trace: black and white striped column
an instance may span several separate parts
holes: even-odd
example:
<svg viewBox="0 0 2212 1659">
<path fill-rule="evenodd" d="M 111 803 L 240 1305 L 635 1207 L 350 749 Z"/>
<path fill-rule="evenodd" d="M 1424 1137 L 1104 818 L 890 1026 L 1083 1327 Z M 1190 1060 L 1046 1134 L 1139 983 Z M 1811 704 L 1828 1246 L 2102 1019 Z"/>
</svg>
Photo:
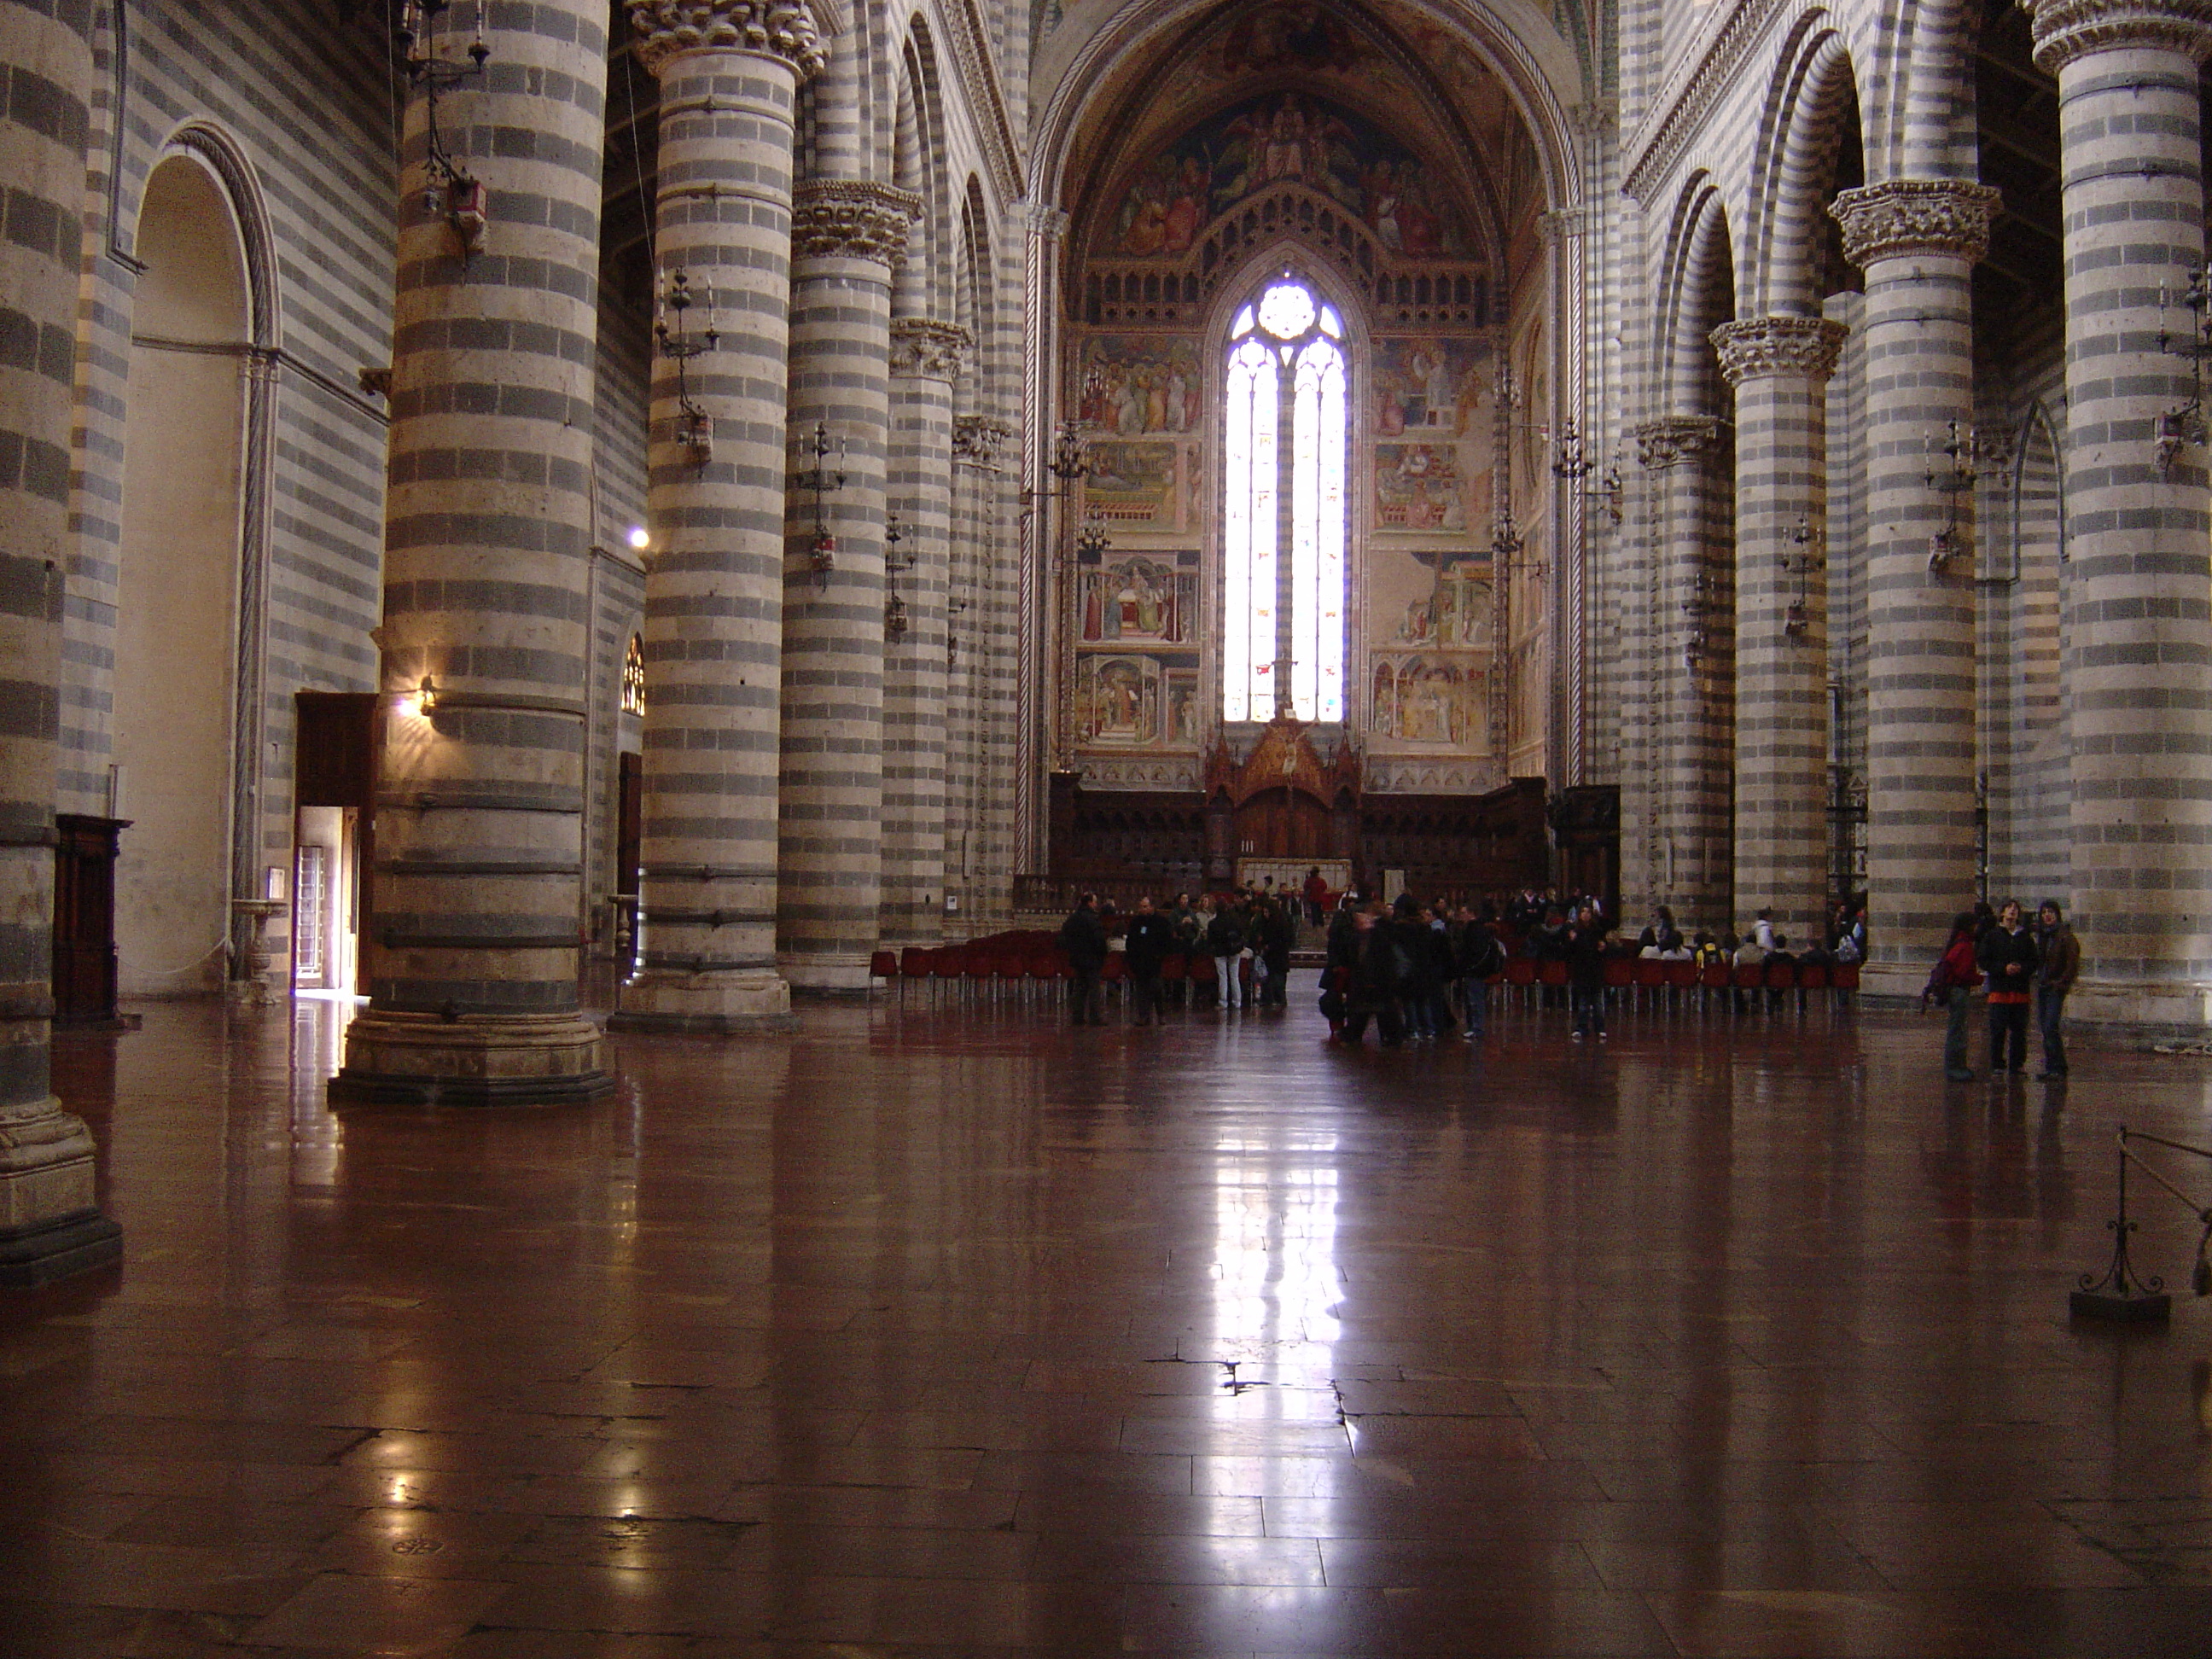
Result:
<svg viewBox="0 0 2212 1659">
<path fill-rule="evenodd" d="M 1729 776 L 1732 762 L 1725 680 L 1722 674 L 1734 617 L 1717 611 L 1718 549 L 1727 546 L 1727 497 L 1719 472 L 1725 450 L 1724 424 L 1714 415 L 1681 415 L 1643 422 L 1633 430 L 1640 464 L 1653 477 L 1654 558 L 1659 568 L 1650 636 L 1655 659 L 1648 666 L 1652 776 L 1642 787 L 1651 794 L 1654 902 L 1669 902 L 1683 926 L 1724 928 L 1731 920 Z"/>
<path fill-rule="evenodd" d="M 880 932 L 885 944 L 930 943 L 940 935 L 945 864 L 947 689 L 946 614 L 952 530 L 953 392 L 971 338 L 955 324 L 916 317 L 896 319 L 891 325 L 889 508 L 900 520 L 902 538 L 895 562 L 906 567 L 887 571 L 885 674 L 883 723 L 883 866 Z"/>
<path fill-rule="evenodd" d="M 2212 1014 L 2212 664 L 2208 628 L 2208 498 L 2205 447 L 2185 442 L 2161 465 L 2160 418 L 2192 397 L 2191 362 L 2163 349 L 2166 331 L 2186 339 L 2193 319 L 2179 299 L 2205 258 L 2198 68 L 2212 48 L 2212 13 L 2185 0 L 2058 0 L 2033 8 L 2037 62 L 2059 76 L 2067 334 L 2066 533 L 2062 661 L 2071 729 L 2074 922 L 2084 943 L 2084 984 L 2075 1005 L 2092 1018 L 2201 1024 Z"/>
<path fill-rule="evenodd" d="M 1826 777 L 1828 749 L 1825 544 L 1826 482 L 1826 389 L 1847 331 L 1841 325 L 1814 318 L 1779 315 L 1721 324 L 1712 336 L 1722 374 L 1735 391 L 1735 762 L 1734 881 L 1739 922 L 1760 908 L 1771 908 L 1778 928 L 1799 942 L 1818 939 L 1825 921 L 1827 880 Z"/>
<path fill-rule="evenodd" d="M 890 278 L 920 202 L 911 192 L 872 180 L 816 179 L 799 184 L 794 199 L 788 405 L 794 481 L 787 498 L 778 908 L 778 960 L 791 985 L 831 991 L 866 989 L 869 957 L 878 942 L 883 875 L 885 488 L 890 417 Z M 843 471 L 842 485 L 820 495 L 799 482 L 816 461 L 804 443 L 820 428 L 835 446 L 825 465 Z M 817 521 L 835 545 L 818 548 Z"/>
<path fill-rule="evenodd" d="M 330 1085 L 333 1099 L 473 1104 L 587 1098 L 611 1090 L 602 1034 L 579 1013 L 577 990 L 592 455 L 607 8 L 599 0 L 537 0 L 491 9 L 490 59 L 481 81 L 444 94 L 437 113 L 447 146 L 487 189 L 483 247 L 467 258 L 444 212 L 426 207 L 428 111 L 420 96 L 409 106 L 404 135 L 392 390 L 382 655 L 385 706 L 374 825 L 374 906 L 367 940 L 373 1002 L 347 1031 L 345 1066 Z"/>
<path fill-rule="evenodd" d="M 6 179 L 8 235 L 0 240 L 0 1285 L 32 1285 L 112 1261 L 121 1254 L 120 1230 L 96 1209 L 93 1141 L 86 1125 L 52 1095 L 49 1072 L 56 774 L 62 601 L 66 580 L 74 337 L 92 58 L 88 38 L 91 8 L 82 0 L 0 0 L 0 177 Z"/>
<path fill-rule="evenodd" d="M 1865 376 L 1868 847 L 1870 954 L 1867 987 L 1897 995 L 1919 991 L 1930 951 L 1940 950 L 1950 916 L 1975 901 L 1976 661 L 1972 493 L 1930 487 L 1931 469 L 1943 483 L 1951 422 L 1967 434 L 1973 408 L 1970 272 L 1985 251 L 1996 191 L 1957 179 L 1898 179 L 1841 192 L 1833 205 L 1847 256 L 1866 273 L 1862 341 Z M 1939 560 L 1934 538 L 1948 529 L 1958 552 Z"/>
<path fill-rule="evenodd" d="M 683 271 L 695 300 L 685 325 L 696 339 L 711 322 L 719 332 L 714 347 L 681 363 L 664 354 L 654 367 L 644 635 L 647 680 L 643 740 L 642 971 L 620 991 L 614 1025 L 720 1030 L 770 1027 L 789 1022 L 789 993 L 775 962 L 791 190 L 797 86 L 823 58 L 806 11 L 725 0 L 707 8 L 683 0 L 631 0 L 641 56 L 660 81 L 657 253 L 662 283 Z M 689 442 L 680 390 L 712 427 L 709 453 Z"/>
</svg>

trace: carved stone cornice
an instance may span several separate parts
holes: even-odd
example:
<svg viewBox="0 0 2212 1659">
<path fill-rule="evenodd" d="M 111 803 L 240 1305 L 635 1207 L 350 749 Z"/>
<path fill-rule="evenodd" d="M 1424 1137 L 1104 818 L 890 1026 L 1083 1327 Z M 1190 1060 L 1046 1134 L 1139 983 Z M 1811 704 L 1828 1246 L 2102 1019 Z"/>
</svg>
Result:
<svg viewBox="0 0 2212 1659">
<path fill-rule="evenodd" d="M 2129 47 L 2161 48 L 2184 53 L 2201 64 L 2212 52 L 2212 0 L 2039 0 L 2023 8 L 2031 11 L 2034 61 L 2052 75 L 2069 62 L 2093 52 Z"/>
<path fill-rule="evenodd" d="M 1547 210 L 1538 216 L 1537 227 L 1540 239 L 1547 244 L 1556 244 L 1583 233 L 1583 215 L 1577 210 Z"/>
<path fill-rule="evenodd" d="M 800 182 L 793 191 L 792 242 L 793 258 L 845 258 L 872 260 L 894 268 L 903 263 L 909 226 L 920 215 L 922 202 L 915 193 L 880 182 L 853 179 L 820 179 Z"/>
<path fill-rule="evenodd" d="M 1717 417 L 1706 416 L 1674 416 L 1641 422 L 1630 429 L 1636 444 L 1640 466 L 1656 471 L 1692 462 L 1720 448 L 1724 432 L 1723 423 Z"/>
<path fill-rule="evenodd" d="M 1876 260 L 1918 255 L 1945 255 L 1977 262 L 1985 255 L 1992 222 L 2002 204 L 2001 191 L 1993 187 L 1965 180 L 1899 179 L 1839 191 L 1828 210 L 1840 226 L 1845 258 L 1862 268 Z"/>
<path fill-rule="evenodd" d="M 1732 387 L 1748 380 L 1786 375 L 1825 380 L 1832 374 L 1849 330 L 1845 325 L 1823 319 L 1780 315 L 1723 323 L 1711 331 L 1723 376 Z"/>
<path fill-rule="evenodd" d="M 974 343 L 969 331 L 955 324 L 922 318 L 898 318 L 890 324 L 890 372 L 892 375 L 952 381 L 957 379 L 965 356 Z"/>
<path fill-rule="evenodd" d="M 1006 441 L 1012 434 L 1012 427 L 991 416 L 971 415 L 955 417 L 953 430 L 953 453 L 956 459 L 981 466 L 990 466 L 995 464 Z"/>
<path fill-rule="evenodd" d="M 782 58 L 793 65 L 802 81 L 817 73 L 827 65 L 828 52 L 819 40 L 814 19 L 805 0 L 626 0 L 630 21 L 638 35 L 637 56 L 657 77 L 669 59 L 690 51 L 744 51 Z"/>
</svg>

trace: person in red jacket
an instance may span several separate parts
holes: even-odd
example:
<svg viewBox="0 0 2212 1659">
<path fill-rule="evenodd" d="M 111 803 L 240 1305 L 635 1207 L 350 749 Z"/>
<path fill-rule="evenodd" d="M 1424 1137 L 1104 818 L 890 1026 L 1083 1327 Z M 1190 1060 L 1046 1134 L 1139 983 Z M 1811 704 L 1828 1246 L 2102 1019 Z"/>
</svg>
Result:
<svg viewBox="0 0 2212 1659">
<path fill-rule="evenodd" d="M 1944 1050 L 1945 1076 L 1954 1081 L 1972 1081 L 1974 1075 L 1968 1062 L 1970 993 L 1982 982 L 1976 954 L 1976 918 L 1972 912 L 1960 912 L 1954 917 L 1948 941 L 1921 995 L 1923 1008 L 1932 998 L 1947 1009 L 1948 1018 Z"/>
</svg>

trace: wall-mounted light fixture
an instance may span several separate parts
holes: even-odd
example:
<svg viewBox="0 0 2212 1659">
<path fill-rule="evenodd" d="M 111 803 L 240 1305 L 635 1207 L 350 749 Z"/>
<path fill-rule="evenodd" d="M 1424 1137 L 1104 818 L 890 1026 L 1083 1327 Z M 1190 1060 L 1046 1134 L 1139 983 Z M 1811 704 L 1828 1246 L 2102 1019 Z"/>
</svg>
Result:
<svg viewBox="0 0 2212 1659">
<path fill-rule="evenodd" d="M 469 0 L 474 26 L 468 46 L 456 57 L 445 40 L 447 15 L 455 9 L 457 0 L 402 0 L 394 27 L 394 42 L 409 81 L 422 89 L 426 107 L 424 210 L 432 216 L 442 213 L 456 235 L 464 261 L 482 247 L 489 224 L 485 188 L 447 148 L 440 113 L 441 92 L 483 74 L 490 52 L 486 38 L 487 0 Z"/>
<path fill-rule="evenodd" d="M 649 549 L 651 543 L 651 536 L 644 526 L 634 526 L 628 533 L 628 544 L 633 550 L 641 554 Z"/>
<path fill-rule="evenodd" d="M 1972 426 L 1953 420 L 1946 423 L 1944 440 L 1940 445 L 1931 432 L 1928 441 L 1929 464 L 1924 477 L 1929 489 L 1945 495 L 1948 504 L 1946 524 L 1929 538 L 1929 570 L 1935 575 L 1948 574 L 1954 562 L 1967 551 L 1966 539 L 1960 527 L 1959 498 L 1972 490 L 1978 479 L 1978 438 Z M 1939 454 L 1944 458 L 1940 464 L 1935 458 Z"/>
<path fill-rule="evenodd" d="M 799 470 L 793 480 L 795 488 L 812 492 L 814 499 L 814 527 L 809 546 L 810 562 L 820 588 L 827 588 L 829 575 L 836 567 L 836 543 L 826 523 L 826 495 L 842 489 L 848 479 L 842 465 L 846 455 L 844 439 L 830 437 L 824 422 L 817 421 L 813 434 L 802 441 L 801 453 L 813 457 L 813 465 Z M 834 468 L 828 464 L 833 452 L 840 463 Z"/>
<path fill-rule="evenodd" d="M 2165 321 L 2170 301 L 2169 291 L 2162 285 L 2159 295 L 2161 312 L 2160 350 L 2190 359 L 2191 367 L 2191 394 L 2186 401 L 2155 416 L 2154 433 L 2154 462 L 2161 475 L 2169 471 L 2186 446 L 2205 444 L 2209 433 L 2204 413 L 2204 362 L 2212 353 L 2212 264 L 2190 271 L 2190 283 L 2179 300 L 2191 314 L 2185 338 L 2178 340 Z"/>
<path fill-rule="evenodd" d="M 433 678 L 426 673 L 421 680 L 415 694 L 416 710 L 419 714 L 427 717 L 434 714 L 437 706 L 438 692 Z"/>
<path fill-rule="evenodd" d="M 686 369 L 690 361 L 717 348 L 719 341 L 710 285 L 707 296 L 708 319 L 703 332 L 695 337 L 689 331 L 687 313 L 695 302 L 687 271 L 679 267 L 672 270 L 663 290 L 655 330 L 659 354 L 676 363 L 678 409 L 672 435 L 689 450 L 694 465 L 703 466 L 713 458 L 714 422 L 711 415 L 690 395 Z"/>
</svg>

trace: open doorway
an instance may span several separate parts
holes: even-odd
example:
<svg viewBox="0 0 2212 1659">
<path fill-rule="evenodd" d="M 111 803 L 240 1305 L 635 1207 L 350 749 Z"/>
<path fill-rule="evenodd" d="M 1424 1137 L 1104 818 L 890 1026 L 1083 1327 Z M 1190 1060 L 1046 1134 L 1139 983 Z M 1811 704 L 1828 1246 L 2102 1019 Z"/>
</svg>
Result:
<svg viewBox="0 0 2212 1659">
<path fill-rule="evenodd" d="M 295 992 L 368 994 L 360 936 L 371 913 L 377 699 L 375 694 L 302 691 L 295 695 L 295 837 L 292 893 L 294 923 L 293 987 Z"/>
</svg>

